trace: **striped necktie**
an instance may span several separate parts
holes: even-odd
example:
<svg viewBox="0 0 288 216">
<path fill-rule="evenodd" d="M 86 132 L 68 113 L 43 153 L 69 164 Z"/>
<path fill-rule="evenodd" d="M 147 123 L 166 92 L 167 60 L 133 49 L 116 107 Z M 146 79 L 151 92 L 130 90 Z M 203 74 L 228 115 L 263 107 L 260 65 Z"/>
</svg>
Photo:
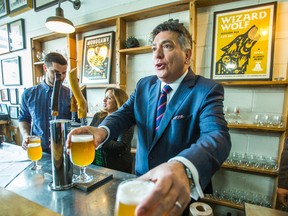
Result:
<svg viewBox="0 0 288 216">
<path fill-rule="evenodd" d="M 169 85 L 165 85 L 162 89 L 161 94 L 158 101 L 157 111 L 156 124 L 155 131 L 157 131 L 159 127 L 160 123 L 166 109 L 167 99 L 167 94 L 169 94 L 169 93 L 172 89 Z"/>
</svg>

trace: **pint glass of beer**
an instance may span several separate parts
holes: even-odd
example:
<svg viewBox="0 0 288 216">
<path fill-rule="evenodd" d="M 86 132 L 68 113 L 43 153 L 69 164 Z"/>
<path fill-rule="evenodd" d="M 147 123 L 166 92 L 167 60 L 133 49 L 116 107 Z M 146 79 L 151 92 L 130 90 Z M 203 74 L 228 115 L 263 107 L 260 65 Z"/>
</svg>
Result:
<svg viewBox="0 0 288 216">
<path fill-rule="evenodd" d="M 28 151 L 28 158 L 33 161 L 33 168 L 32 166 L 31 170 L 37 170 L 42 168 L 40 167 L 42 166 L 38 165 L 38 159 L 39 161 L 42 157 L 42 154 L 41 139 L 39 136 L 30 136 L 29 139 L 27 153 Z"/>
<path fill-rule="evenodd" d="M 138 204 L 142 202 L 153 190 L 155 185 L 152 181 L 148 181 L 136 179 L 130 179 L 125 181 L 124 181 L 119 184 L 117 191 L 114 216 L 134 216 L 135 214 L 135 210 Z"/>
<path fill-rule="evenodd" d="M 73 164 L 80 167 L 80 174 L 77 176 L 73 177 L 73 182 L 76 183 L 87 183 L 92 181 L 93 180 L 93 176 L 89 176 L 86 172 L 86 166 L 90 165 L 93 161 L 95 156 L 95 151 L 94 140 L 93 135 L 87 134 L 77 134 L 71 136 L 71 159 Z"/>
</svg>

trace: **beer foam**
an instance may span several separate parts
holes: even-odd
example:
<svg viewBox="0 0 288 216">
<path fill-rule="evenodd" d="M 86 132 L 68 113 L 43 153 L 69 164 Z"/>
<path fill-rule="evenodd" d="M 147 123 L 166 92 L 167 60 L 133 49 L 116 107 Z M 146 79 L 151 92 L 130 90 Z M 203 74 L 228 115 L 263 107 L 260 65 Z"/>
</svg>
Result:
<svg viewBox="0 0 288 216">
<path fill-rule="evenodd" d="M 30 142 L 41 142 L 41 141 L 40 137 L 36 136 L 29 136 L 28 138 Z"/>
<path fill-rule="evenodd" d="M 71 138 L 71 142 L 86 142 L 93 141 L 93 135 L 89 134 L 79 134 L 75 135 L 72 135 Z"/>
<path fill-rule="evenodd" d="M 123 203 L 127 205 L 137 205 L 149 195 L 153 190 L 155 185 L 154 183 L 150 181 L 145 181 L 141 180 L 129 181 L 128 179 L 128 181 L 119 185 L 117 193 L 117 197 L 119 201 L 119 202 Z"/>
<path fill-rule="evenodd" d="M 41 143 L 29 143 L 28 146 L 28 148 L 36 147 L 41 146 Z"/>
</svg>

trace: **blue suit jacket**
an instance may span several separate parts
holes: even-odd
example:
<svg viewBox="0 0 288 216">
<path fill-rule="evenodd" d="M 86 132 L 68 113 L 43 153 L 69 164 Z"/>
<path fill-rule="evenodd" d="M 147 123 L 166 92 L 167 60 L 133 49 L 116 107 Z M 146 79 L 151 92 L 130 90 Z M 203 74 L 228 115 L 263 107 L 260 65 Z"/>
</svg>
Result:
<svg viewBox="0 0 288 216">
<path fill-rule="evenodd" d="M 200 184 L 204 190 L 210 181 L 213 175 L 220 167 L 229 154 L 231 146 L 230 136 L 228 131 L 227 124 L 224 118 L 223 109 L 224 90 L 222 86 L 211 80 L 196 75 L 189 69 L 188 73 L 169 102 L 159 128 L 156 133 L 154 133 L 157 102 L 160 92 L 161 83 L 157 76 L 151 76 L 141 79 L 137 84 L 136 89 L 127 102 L 118 110 L 104 120 L 102 124 L 106 126 L 110 129 L 110 139 L 118 136 L 120 132 L 124 129 L 130 128 L 133 124 L 137 124 L 138 130 L 138 138 L 136 160 L 136 174 L 140 175 L 176 156 L 182 156 L 191 161 L 199 172 Z"/>
</svg>

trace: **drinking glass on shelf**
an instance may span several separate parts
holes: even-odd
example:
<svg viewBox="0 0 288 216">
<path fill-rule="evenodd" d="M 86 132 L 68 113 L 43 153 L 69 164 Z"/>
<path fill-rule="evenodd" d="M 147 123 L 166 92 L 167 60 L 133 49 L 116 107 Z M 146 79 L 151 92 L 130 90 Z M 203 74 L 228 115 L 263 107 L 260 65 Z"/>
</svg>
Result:
<svg viewBox="0 0 288 216">
<path fill-rule="evenodd" d="M 231 114 L 230 107 L 226 106 L 223 108 L 224 115 L 227 122 L 227 123 L 231 123 L 231 119 L 229 118 L 231 118 Z"/>
<path fill-rule="evenodd" d="M 36 56 L 39 61 L 43 61 L 42 52 L 41 51 L 37 51 Z"/>
<path fill-rule="evenodd" d="M 79 134 L 75 135 L 71 135 L 71 160 L 73 164 L 80 167 L 80 173 L 79 175 L 75 175 L 72 180 L 75 183 L 88 183 L 92 181 L 93 180 L 93 176 L 88 175 L 86 172 L 86 167 L 92 163 L 94 159 L 95 155 L 95 149 L 93 135 L 89 134 Z"/>
<path fill-rule="evenodd" d="M 231 117 L 231 123 L 237 124 L 241 123 L 240 109 L 238 106 L 233 108 L 233 112 L 231 114 L 232 119 Z"/>
<path fill-rule="evenodd" d="M 261 122 L 261 115 L 259 114 L 255 114 L 253 124 L 257 124 L 255 125 L 260 126 Z"/>
<path fill-rule="evenodd" d="M 273 126 L 281 128 L 282 126 L 283 128 L 283 119 L 281 114 L 274 114 L 272 117 L 271 121 Z"/>
<path fill-rule="evenodd" d="M 264 114 L 263 115 L 262 122 L 260 124 L 263 126 L 269 127 L 269 121 L 270 115 L 266 113 Z"/>
<path fill-rule="evenodd" d="M 143 200 L 151 193 L 154 188 L 155 184 L 151 181 L 148 181 L 136 179 L 129 179 L 120 183 L 117 190 L 116 200 L 115 207 L 115 216 L 134 216 L 134 213 L 136 208 L 139 203 Z"/>
<path fill-rule="evenodd" d="M 31 170 L 38 170 L 42 168 L 42 166 L 38 164 L 38 159 L 39 161 L 42 157 L 42 154 L 41 139 L 39 136 L 29 136 L 28 149 L 27 148 L 28 158 L 33 161 L 33 168 L 32 166 Z"/>
</svg>

